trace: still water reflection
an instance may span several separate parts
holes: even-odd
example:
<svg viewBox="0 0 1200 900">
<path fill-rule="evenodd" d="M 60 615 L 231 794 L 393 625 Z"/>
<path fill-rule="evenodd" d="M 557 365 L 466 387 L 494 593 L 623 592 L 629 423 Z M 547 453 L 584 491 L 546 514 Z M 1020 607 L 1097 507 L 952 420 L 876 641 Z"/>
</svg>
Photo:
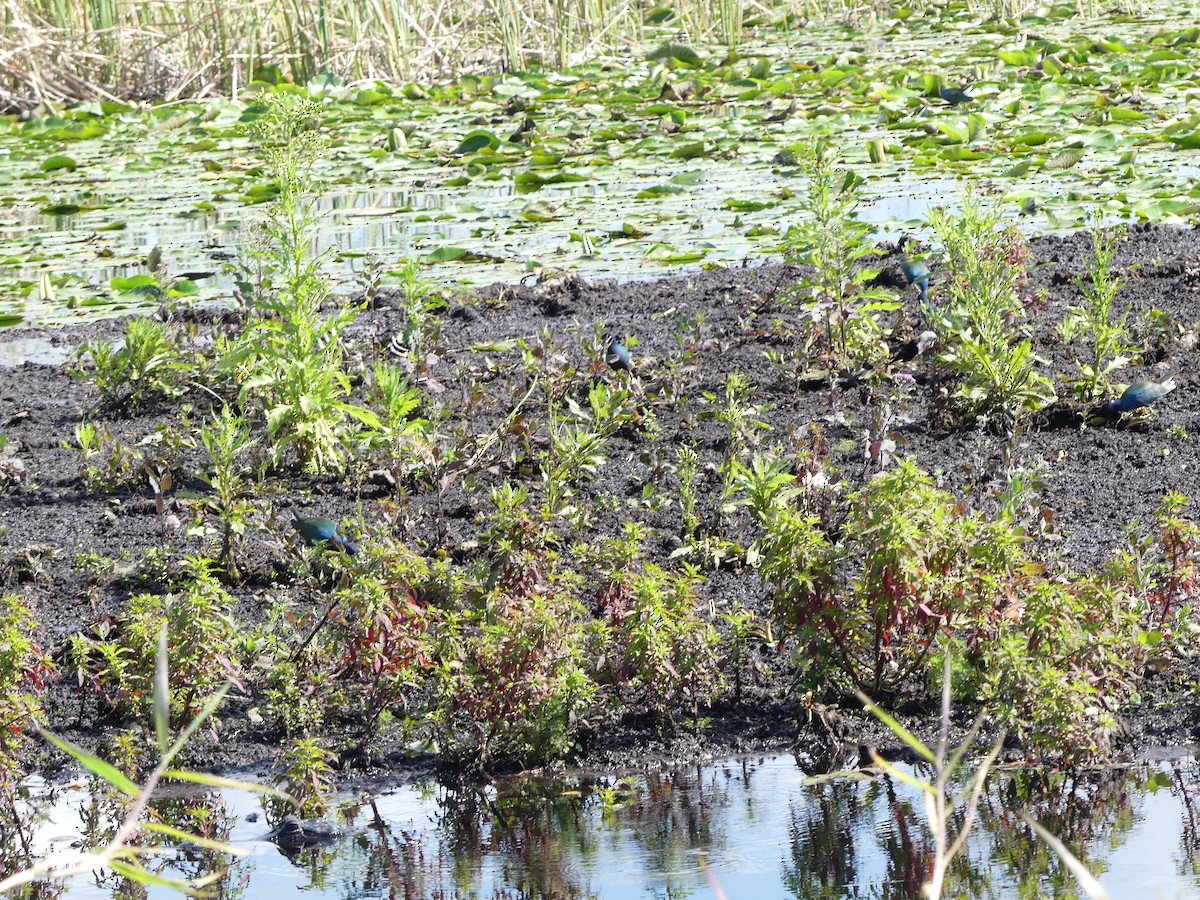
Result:
<svg viewBox="0 0 1200 900">
<path fill-rule="evenodd" d="M 809 785 L 793 758 L 779 755 L 633 776 L 524 777 L 489 786 L 423 784 L 345 801 L 341 809 L 347 835 L 335 843 L 288 856 L 263 839 L 268 829 L 254 796 L 236 792 L 163 798 L 157 813 L 178 824 L 253 851 L 226 870 L 212 890 L 217 897 L 442 898 L 662 898 L 714 896 L 714 882 L 731 898 L 905 898 L 918 896 L 932 859 L 921 797 L 914 788 L 886 778 L 841 779 Z M 999 772 L 993 776 L 969 848 L 955 866 L 946 897 L 1076 897 L 1070 874 L 1021 819 L 1024 810 L 1063 839 L 1116 897 L 1200 898 L 1199 764 L 1190 760 L 1079 773 Z M 31 782 L 29 801 L 48 810 L 36 830 L 35 850 L 101 838 L 111 826 L 111 810 L 83 784 L 52 790 Z M 163 889 L 141 889 L 109 874 L 58 886 L 47 893 L 74 898 L 173 896 Z M 205 850 L 187 849 L 161 863 L 163 874 L 197 876 L 221 871 L 228 861 Z"/>
</svg>

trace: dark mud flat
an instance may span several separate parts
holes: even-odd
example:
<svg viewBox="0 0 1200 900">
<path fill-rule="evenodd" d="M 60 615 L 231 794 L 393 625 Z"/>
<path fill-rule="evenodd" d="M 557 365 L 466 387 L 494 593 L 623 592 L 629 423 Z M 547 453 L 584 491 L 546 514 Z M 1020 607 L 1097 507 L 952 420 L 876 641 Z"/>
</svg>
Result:
<svg viewBox="0 0 1200 900">
<path fill-rule="evenodd" d="M 1060 404 L 1012 437 L 948 426 L 937 401 L 942 377 L 931 357 L 895 367 L 914 376 L 812 388 L 769 362 L 763 351 L 796 354 L 803 316 L 781 301 L 796 272 L 775 265 L 686 274 L 648 283 L 584 282 L 567 274 L 529 286 L 494 286 L 443 313 L 441 361 L 431 372 L 449 416 L 444 426 L 474 437 L 496 427 L 527 387 L 515 352 L 468 353 L 473 345 L 551 332 L 555 349 L 577 365 L 581 399 L 591 378 L 617 378 L 580 347 L 597 322 L 638 340 L 632 351 L 662 436 L 655 442 L 618 432 L 597 478 L 579 487 L 578 503 L 600 498 L 586 539 L 616 534 L 631 517 L 648 526 L 647 557 L 665 566 L 682 543 L 679 507 L 669 503 L 652 510 L 636 503 L 647 483 L 676 498 L 675 448 L 693 445 L 700 455 L 700 508 L 710 508 L 717 491 L 724 429 L 709 417 L 705 393 L 721 396 L 727 373 L 738 370 L 754 385 L 751 401 L 762 406 L 762 447 L 794 448 L 819 426 L 833 466 L 851 491 L 878 469 L 864 457 L 867 432 L 883 409 L 900 440 L 895 456 L 912 459 L 970 507 L 990 511 L 1008 471 L 1021 466 L 1038 473 L 1047 528 L 1035 536 L 1043 556 L 1080 571 L 1098 566 L 1127 546 L 1126 528 L 1137 522 L 1146 533 L 1167 491 L 1200 497 L 1200 389 L 1196 329 L 1200 314 L 1200 237 L 1195 231 L 1140 226 L 1127 235 L 1115 263 L 1125 281 L 1116 303 L 1130 308 L 1129 331 L 1147 353 L 1114 377 L 1124 383 L 1148 376 L 1151 362 L 1167 365 L 1179 384 L 1144 425 L 1090 424 L 1059 381 L 1075 369 L 1056 332 L 1068 306 L 1082 302 L 1073 278 L 1085 276 L 1092 250 L 1089 235 L 1033 239 L 1029 289 L 1034 341 L 1059 392 Z M 185 537 L 183 527 L 163 527 L 149 487 L 99 496 L 85 488 L 73 432 L 99 398 L 93 385 L 58 366 L 25 364 L 0 373 L 0 425 L 22 465 L 0 492 L 0 591 L 25 595 L 39 617 L 42 646 L 58 654 L 71 634 L 92 632 L 116 616 L 134 591 L 115 572 L 81 565 L 81 554 L 130 566 L 158 547 L 178 554 L 216 554 L 213 542 Z M 759 648 L 764 674 L 708 711 L 713 724 L 706 734 L 667 733 L 635 714 L 581 734 L 583 765 L 631 766 L 791 746 L 818 765 L 845 765 L 859 744 L 896 742 L 853 708 L 815 710 L 795 697 L 787 657 Z M 348 523 L 351 531 L 380 521 L 380 503 L 394 498 L 393 487 L 370 477 L 363 483 L 282 475 L 256 499 L 258 529 L 250 532 L 243 580 L 230 586 L 238 622 L 261 623 L 281 597 L 317 608 L 322 598 L 297 596 L 280 563 L 292 538 L 285 524 L 293 506 Z M 485 464 L 442 494 L 420 489 L 400 498 L 391 519 L 395 536 L 422 555 L 445 553 L 462 564 L 487 556 L 481 541 L 491 485 L 535 480 L 521 441 L 514 437 L 498 444 Z M 1198 673 L 1176 664 L 1167 673 L 1150 675 L 1138 707 L 1123 712 L 1129 731 L 1124 750 L 1132 756 L 1191 745 L 1199 728 L 1192 690 Z M 219 737 L 200 735 L 190 762 L 196 767 L 266 766 L 285 739 L 269 722 L 252 723 L 253 689 L 227 701 Z M 50 725 L 68 736 L 93 746 L 122 722 L 99 716 L 94 698 L 64 664 L 47 700 Z M 725 567 L 706 573 L 700 595 L 766 612 L 771 594 L 752 569 Z M 405 323 L 401 311 L 386 302 L 364 312 L 346 336 L 366 370 Z M 117 441 L 131 445 L 179 419 L 174 403 L 127 417 L 96 413 Z M 428 772 L 430 763 L 384 746 L 363 762 L 371 773 Z M 185 449 L 174 455 L 175 490 L 201 491 L 199 452 Z M 122 333 L 119 322 L 59 329 L 49 338 L 69 345 Z M 917 733 L 931 738 L 932 710 L 903 709 Z M 468 382 L 484 384 L 485 401 L 463 414 Z M 654 390 L 668 378 L 676 379 L 679 400 L 655 401 Z M 193 421 L 212 406 L 198 390 L 187 397 Z M 189 503 L 170 496 L 167 510 L 187 525 Z M 695 353 L 691 365 L 670 369 L 684 344 Z M 31 764 L 53 764 L 54 756 L 31 744 Z M 893 253 L 884 260 L 884 279 L 896 274 L 900 257 Z M 200 312 L 195 332 L 222 326 Z M 905 293 L 910 321 L 917 320 L 915 290 Z M 742 542 L 753 538 L 747 521 L 734 521 Z M 47 337 L 34 328 L 0 337 Z"/>
</svg>

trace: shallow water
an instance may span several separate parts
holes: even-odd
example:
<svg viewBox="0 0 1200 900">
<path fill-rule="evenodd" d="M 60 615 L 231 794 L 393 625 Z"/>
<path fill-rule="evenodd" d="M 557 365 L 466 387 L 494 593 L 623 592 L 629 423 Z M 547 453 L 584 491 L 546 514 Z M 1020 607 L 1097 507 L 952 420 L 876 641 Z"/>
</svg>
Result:
<svg viewBox="0 0 1200 900">
<path fill-rule="evenodd" d="M 745 759 L 619 778 L 611 775 L 513 779 L 485 788 L 424 784 L 395 788 L 371 798 L 346 800 L 341 807 L 348 835 L 333 845 L 288 856 L 262 838 L 268 830 L 258 799 L 243 792 L 167 798 L 157 804 L 159 812 L 181 824 L 188 816 L 206 823 L 206 832 L 252 851 L 250 857 L 233 863 L 220 882 L 219 895 L 250 898 L 499 897 L 587 897 L 620 898 L 713 896 L 713 881 L 730 897 L 906 897 L 924 880 L 930 856 L 921 797 L 914 788 L 885 777 L 843 778 L 811 785 L 792 756 Z M 993 776 L 966 854 L 954 867 L 949 897 L 1075 896 L 1072 878 L 1020 818 L 1022 809 L 1060 836 L 1115 897 L 1199 898 L 1200 887 L 1200 821 L 1195 814 L 1200 786 L 1200 765 L 1190 760 L 1069 775 L 1035 772 L 999 772 Z M 80 783 L 54 789 L 55 804 L 36 830 L 35 849 L 64 846 L 107 820 L 103 805 Z M 181 853 L 162 868 L 164 874 L 197 876 L 218 868 L 224 861 L 196 850 Z M 73 898 L 110 898 L 120 893 L 117 878 L 73 880 L 64 895 Z M 27 787 L 45 803 L 47 788 L 35 780 Z M 174 896 L 164 889 L 150 889 L 150 897 Z"/>
<path fill-rule="evenodd" d="M 427 275 L 441 284 L 512 281 L 534 272 L 573 269 L 591 277 L 647 278 L 681 265 L 726 264 L 778 255 L 778 236 L 803 217 L 803 176 L 779 154 L 791 146 L 830 139 L 864 182 L 860 212 L 886 239 L 919 229 L 931 205 L 955 205 L 965 184 L 975 184 L 1014 217 L 1027 199 L 1039 207 L 1020 222 L 1030 230 L 1062 232 L 1085 226 L 1096 204 L 1108 220 L 1186 222 L 1200 218 L 1193 153 L 1167 142 L 1168 129 L 1196 128 L 1178 98 L 1196 87 L 1198 45 L 1171 35 L 1191 23 L 1192 11 L 1172 2 L 1150 2 L 1139 14 L 1086 20 L 1060 11 L 1017 28 L 980 21 L 974 8 L 956 6 L 924 16 L 807 23 L 803 29 L 757 28 L 728 72 L 718 75 L 723 48 L 701 48 L 711 65 L 699 72 L 665 69 L 638 52 L 561 75 L 505 76 L 449 102 L 395 96 L 382 105 L 360 105 L 350 87 L 328 98 L 330 147 L 316 162 L 313 180 L 323 186 L 318 248 L 331 250 L 327 268 L 337 290 L 353 290 L 370 252 L 387 268 L 452 247 L 473 253 L 472 262 L 428 262 Z M 0 314 L 24 314 L 29 324 L 109 315 L 156 306 L 157 299 L 118 290 L 111 280 L 143 273 L 147 251 L 161 245 L 172 274 L 193 279 L 199 299 L 229 302 L 234 277 L 227 268 L 265 212 L 253 191 L 266 183 L 242 121 L 254 99 L 250 92 L 237 102 L 126 111 L 47 123 L 0 122 Z M 505 138 L 525 114 L 507 110 L 513 98 L 523 99 L 538 128 L 528 147 L 505 142 L 496 154 L 457 153 L 458 141 L 482 125 Z M 1019 51 L 1036 35 L 1063 45 L 1067 71 L 1051 78 L 1036 65 L 1004 64 L 999 54 Z M 947 108 L 922 85 L 933 74 L 980 88 L 974 106 Z M 699 78 L 704 92 L 687 100 L 655 101 L 660 87 Z M 1081 32 L 1128 44 L 1117 49 L 1079 48 Z M 404 148 L 385 153 L 384 136 L 402 125 L 411 133 Z M 519 177 L 579 177 L 580 181 L 532 186 Z M 42 169 L 53 155 L 68 155 L 78 168 Z M 1046 164 L 1066 147 L 1083 155 L 1065 165 Z M 665 128 L 664 108 L 686 116 L 680 129 Z M 85 121 L 106 133 L 82 137 L 70 129 Z M 703 144 L 701 155 L 678 154 L 689 145 Z M 759 59 L 770 64 L 753 79 L 749 73 Z M 536 163 L 534 150 L 559 161 Z M 1038 140 L 1013 145 L 1015 134 Z"/>
</svg>

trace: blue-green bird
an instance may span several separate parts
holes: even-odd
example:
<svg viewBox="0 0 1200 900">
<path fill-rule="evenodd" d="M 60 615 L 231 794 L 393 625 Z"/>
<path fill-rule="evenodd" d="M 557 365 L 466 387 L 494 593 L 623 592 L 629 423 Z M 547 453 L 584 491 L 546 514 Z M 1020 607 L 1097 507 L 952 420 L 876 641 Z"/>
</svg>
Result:
<svg viewBox="0 0 1200 900">
<path fill-rule="evenodd" d="M 607 337 L 606 360 L 610 367 L 616 370 L 623 370 L 632 372 L 633 366 L 629 350 L 619 342 L 615 335 L 609 334 Z"/>
<path fill-rule="evenodd" d="M 925 262 L 918 260 L 914 261 L 906 259 L 902 263 L 902 270 L 905 281 L 908 285 L 917 284 L 920 290 L 920 298 L 922 305 L 928 302 L 928 282 L 931 271 L 929 267 Z"/>
<path fill-rule="evenodd" d="M 1119 398 L 1109 403 L 1105 408 L 1109 414 L 1130 412 L 1139 408 L 1150 406 L 1163 396 L 1176 388 L 1173 377 L 1168 376 L 1163 382 L 1157 382 L 1150 380 L 1139 381 L 1129 385 Z"/>
<path fill-rule="evenodd" d="M 351 555 L 358 554 L 358 545 L 353 542 L 342 537 L 338 532 L 336 524 L 331 519 L 312 517 L 301 517 L 298 512 L 293 511 L 295 529 L 306 543 L 312 546 L 323 544 Z"/>
</svg>

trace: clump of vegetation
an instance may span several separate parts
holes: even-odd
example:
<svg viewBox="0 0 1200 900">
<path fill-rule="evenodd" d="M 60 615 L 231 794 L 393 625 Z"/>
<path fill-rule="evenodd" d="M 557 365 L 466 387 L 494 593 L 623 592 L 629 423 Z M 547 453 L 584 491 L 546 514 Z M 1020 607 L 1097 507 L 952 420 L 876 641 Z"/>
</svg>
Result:
<svg viewBox="0 0 1200 900">
<path fill-rule="evenodd" d="M 211 560 L 196 557 L 188 560 L 189 582 L 179 593 L 169 595 L 137 594 L 131 598 L 113 636 L 94 639 L 77 636 L 71 644 L 70 655 L 82 679 L 88 679 L 111 706 L 132 717 L 150 717 L 156 671 L 157 636 L 165 624 L 170 635 L 167 647 L 172 670 L 170 689 L 171 716 L 180 720 L 193 718 L 225 683 L 240 676 L 240 667 L 235 645 L 237 629 L 231 616 L 232 600 L 211 572 Z"/>
<path fill-rule="evenodd" d="M 200 517 L 189 527 L 189 533 L 218 533 L 221 541 L 217 564 L 225 569 L 231 580 L 238 577 L 237 548 L 253 509 L 246 480 L 242 458 L 258 441 L 250 436 L 249 424 L 226 405 L 211 421 L 199 428 L 200 439 L 210 458 L 210 467 L 199 476 L 216 494 L 198 501 L 197 508 L 216 517 L 219 523 L 215 526 L 209 525 Z"/>
<path fill-rule="evenodd" d="M 1008 528 L 962 512 L 956 502 L 910 462 L 901 462 L 846 499 L 840 536 L 827 535 L 817 517 L 800 513 L 790 500 L 761 505 L 764 533 L 758 545 L 762 575 L 775 586 L 774 615 L 781 628 L 807 651 L 809 678 L 820 683 L 831 678 L 879 697 L 927 680 L 936 637 L 956 626 L 979 621 L 991 605 L 997 582 L 1021 561 L 1018 539 Z"/>
<path fill-rule="evenodd" d="M 805 218 L 786 232 L 782 246 L 786 261 L 812 268 L 803 273 L 790 295 L 804 307 L 812 325 L 821 355 L 832 368 L 854 368 L 886 359 L 887 349 L 878 320 L 879 313 L 898 310 L 902 305 L 891 291 L 871 285 L 878 272 L 863 263 L 878 252 L 870 238 L 871 227 L 856 218 L 857 189 L 862 180 L 852 171 L 836 169 L 836 151 L 828 143 L 804 144 L 798 159 L 808 179 L 802 196 Z"/>
<path fill-rule="evenodd" d="M 1152 646 L 1165 641 L 1170 647 L 1180 635 L 1189 639 L 1200 626 L 1196 618 L 1200 610 L 1200 527 L 1182 514 L 1190 500 L 1177 492 L 1170 492 L 1164 497 L 1156 518 L 1157 540 L 1136 538 L 1132 551 L 1116 564 L 1119 569 L 1113 578 L 1124 578 L 1141 599 L 1144 632 L 1139 636 L 1143 643 Z"/>
<path fill-rule="evenodd" d="M 54 672 L 54 665 L 34 638 L 37 623 L 34 614 L 22 599 L 14 595 L 2 595 L 0 599 L 0 789 L 7 793 L 19 778 L 18 743 L 29 727 L 30 723 L 41 718 L 40 696 L 47 689 Z"/>
<path fill-rule="evenodd" d="M 940 208 L 930 212 L 930 223 L 942 247 L 944 266 L 951 276 L 944 289 L 944 305 L 930 308 L 934 327 L 945 349 L 942 357 L 960 377 L 950 399 L 963 421 L 985 424 L 1004 430 L 1055 401 L 1052 383 L 1036 367 L 1044 362 L 1034 353 L 1029 338 L 1021 334 L 1016 323 L 1025 312 L 1020 292 L 1026 276 L 1027 249 L 1023 238 L 1014 226 L 1001 227 L 999 211 L 986 211 L 972 194 L 966 193 L 959 214 Z"/>
<path fill-rule="evenodd" d="M 669 573 L 651 563 L 644 563 L 644 571 L 630 574 L 622 591 L 607 592 L 604 598 L 606 681 L 619 695 L 628 690 L 640 691 L 643 703 L 660 715 L 669 715 L 673 709 L 690 709 L 694 724 L 699 722 L 699 709 L 708 704 L 723 681 L 720 669 L 720 640 L 715 621 L 695 595 L 698 572 L 689 566 L 679 573 Z"/>
<path fill-rule="evenodd" d="M 1073 357 L 1080 374 L 1072 386 L 1073 392 L 1084 402 L 1095 402 L 1108 396 L 1112 391 L 1109 375 L 1127 364 L 1137 348 L 1131 347 L 1124 327 L 1130 310 L 1127 306 L 1114 320 L 1113 303 L 1124 279 L 1112 275 L 1113 262 L 1125 231 L 1120 228 L 1105 230 L 1097 224 L 1092 229 L 1093 258 L 1089 264 L 1089 281 L 1075 278 L 1075 283 L 1087 302 L 1085 306 L 1072 306 L 1058 329 L 1064 343 L 1071 345 L 1085 338 L 1091 342 L 1091 354 L 1083 359 Z"/>
<path fill-rule="evenodd" d="M 132 318 L 128 322 L 124 339 L 119 346 L 107 341 L 96 341 L 85 345 L 84 352 L 92 367 L 91 378 L 101 393 L 101 402 L 111 410 L 135 409 L 151 401 L 179 397 L 183 391 L 182 384 L 191 373 L 182 354 L 176 347 L 162 324 L 148 318 Z"/>
<path fill-rule="evenodd" d="M 322 815 L 326 810 L 328 797 L 335 785 L 333 764 L 337 757 L 325 747 L 319 739 L 311 737 L 297 738 L 286 751 L 280 762 L 280 773 L 276 780 L 277 786 L 288 795 L 286 807 L 282 798 L 274 804 L 282 810 L 290 807 L 301 817 L 310 818 Z"/>
<path fill-rule="evenodd" d="M 589 664 L 590 617 L 577 599 L 574 579 L 559 567 L 557 557 L 546 545 L 547 534 L 526 512 L 527 493 L 500 487 L 491 494 L 496 510 L 488 539 L 496 549 L 487 591 L 461 608 L 447 613 L 439 644 L 439 699 L 435 723 L 440 742 L 452 755 L 466 752 L 479 759 L 508 758 L 529 766 L 571 751 L 580 718 L 590 712 L 597 689 Z"/>
<path fill-rule="evenodd" d="M 1077 760 L 1110 754 L 1117 736 L 1117 713 L 1136 692 L 1141 672 L 1140 653 L 1134 639 L 1139 617 L 1122 583 L 1090 575 L 1058 580 L 1017 579 L 1007 587 L 1013 606 L 994 620 L 994 630 L 972 646 L 979 700 L 1017 733 L 1028 746 Z"/>
</svg>

